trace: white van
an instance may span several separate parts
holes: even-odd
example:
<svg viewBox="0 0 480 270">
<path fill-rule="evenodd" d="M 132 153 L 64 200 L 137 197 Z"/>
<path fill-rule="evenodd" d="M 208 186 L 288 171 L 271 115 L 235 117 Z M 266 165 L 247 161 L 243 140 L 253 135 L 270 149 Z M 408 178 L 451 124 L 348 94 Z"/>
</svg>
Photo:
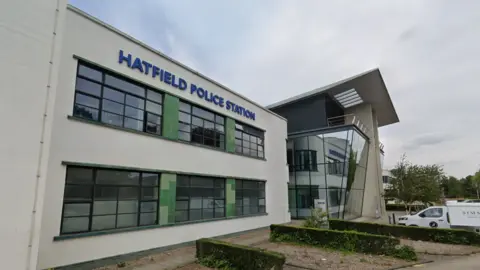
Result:
<svg viewBox="0 0 480 270">
<path fill-rule="evenodd" d="M 423 210 L 415 214 L 401 216 L 398 221 L 399 225 L 424 227 L 439 228 L 458 228 L 476 231 L 476 232 L 480 232 L 480 203 L 447 202 L 446 206 L 433 206 Z"/>
</svg>

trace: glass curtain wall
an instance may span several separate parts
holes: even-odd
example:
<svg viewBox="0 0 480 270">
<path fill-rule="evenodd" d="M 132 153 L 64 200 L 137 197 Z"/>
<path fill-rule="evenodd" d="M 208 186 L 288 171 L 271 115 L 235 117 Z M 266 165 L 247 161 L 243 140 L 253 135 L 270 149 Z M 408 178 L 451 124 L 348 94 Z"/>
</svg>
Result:
<svg viewBox="0 0 480 270">
<path fill-rule="evenodd" d="M 368 141 L 354 129 L 350 129 L 336 132 L 302 136 L 289 139 L 287 146 L 287 158 L 289 166 L 289 206 L 292 218 L 304 218 L 309 216 L 316 201 L 324 202 L 327 206 L 330 218 L 352 219 L 361 216 L 362 212 L 364 188 L 365 184 L 366 167 L 368 158 Z"/>
</svg>

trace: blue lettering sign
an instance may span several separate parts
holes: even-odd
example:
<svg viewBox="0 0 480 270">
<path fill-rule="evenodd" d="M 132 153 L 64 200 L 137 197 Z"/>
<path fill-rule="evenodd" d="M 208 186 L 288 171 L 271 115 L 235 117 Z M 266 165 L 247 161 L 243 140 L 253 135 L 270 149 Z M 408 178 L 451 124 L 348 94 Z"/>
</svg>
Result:
<svg viewBox="0 0 480 270">
<path fill-rule="evenodd" d="M 137 57 L 133 58 L 131 54 L 126 54 L 122 49 L 119 52 L 118 64 L 126 63 L 129 68 L 138 70 L 138 71 L 148 76 L 151 72 L 151 77 L 180 90 L 186 90 L 188 87 L 188 82 L 181 77 L 162 69 L 155 65 L 141 59 Z M 225 109 L 231 111 L 248 119 L 255 120 L 255 113 L 229 100 L 227 100 L 215 93 L 191 83 L 190 84 L 190 94 L 195 94 L 198 98 L 203 99 L 208 102 Z"/>
<path fill-rule="evenodd" d="M 337 151 L 330 149 L 329 150 L 329 154 L 333 155 L 334 156 L 338 157 L 342 159 L 345 159 L 346 157 L 346 156 L 342 154 Z"/>
</svg>

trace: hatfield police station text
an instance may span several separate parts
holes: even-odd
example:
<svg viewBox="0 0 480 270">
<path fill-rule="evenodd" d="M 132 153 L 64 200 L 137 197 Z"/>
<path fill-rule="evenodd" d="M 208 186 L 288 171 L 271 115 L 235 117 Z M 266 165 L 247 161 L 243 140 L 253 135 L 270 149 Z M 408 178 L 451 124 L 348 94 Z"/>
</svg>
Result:
<svg viewBox="0 0 480 270">
<path fill-rule="evenodd" d="M 255 113 L 222 97 L 192 83 L 188 84 L 186 80 L 166 70 L 162 69 L 157 66 L 152 64 L 137 57 L 133 58 L 131 54 L 124 54 L 123 50 L 119 50 L 119 64 L 126 62 L 127 66 L 132 69 L 136 69 L 146 75 L 149 75 L 153 78 L 157 78 L 161 81 L 173 87 L 185 91 L 188 87 L 191 94 L 196 94 L 198 97 L 225 109 L 236 113 L 251 120 L 255 120 Z"/>
</svg>

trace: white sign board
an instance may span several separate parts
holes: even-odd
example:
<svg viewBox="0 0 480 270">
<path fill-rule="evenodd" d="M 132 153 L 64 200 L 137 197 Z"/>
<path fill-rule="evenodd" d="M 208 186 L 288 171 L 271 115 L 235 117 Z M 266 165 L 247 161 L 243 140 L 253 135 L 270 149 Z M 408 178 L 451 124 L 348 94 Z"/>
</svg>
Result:
<svg viewBox="0 0 480 270">
<path fill-rule="evenodd" d="M 324 199 L 314 199 L 314 208 L 318 208 L 322 209 L 323 212 L 326 212 L 327 208 L 326 204 L 326 200 Z"/>
</svg>

